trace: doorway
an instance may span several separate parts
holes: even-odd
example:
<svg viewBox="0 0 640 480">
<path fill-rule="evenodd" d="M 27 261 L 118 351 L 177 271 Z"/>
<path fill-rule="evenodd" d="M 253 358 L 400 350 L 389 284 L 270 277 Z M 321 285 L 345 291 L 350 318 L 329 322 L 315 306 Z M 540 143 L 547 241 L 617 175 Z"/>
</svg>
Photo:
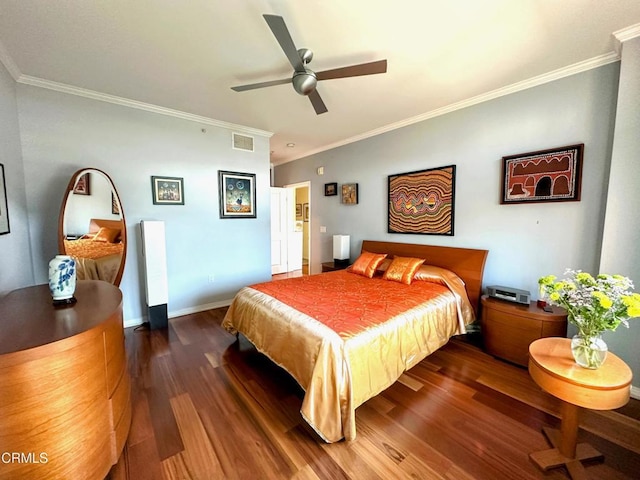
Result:
<svg viewBox="0 0 640 480">
<path fill-rule="evenodd" d="M 309 181 L 286 186 L 289 188 L 293 188 L 296 207 L 296 214 L 294 230 L 301 236 L 302 246 L 300 251 L 301 257 L 301 269 L 303 275 L 309 275 L 310 255 L 311 219 L 310 184 Z M 297 255 L 297 253 L 292 251 L 292 254 Z"/>
<path fill-rule="evenodd" d="M 310 240 L 311 222 L 310 181 L 287 185 L 282 188 L 272 187 L 272 214 L 271 218 L 272 246 L 272 274 L 280 278 L 284 277 L 306 275 L 310 273 L 311 244 Z"/>
</svg>

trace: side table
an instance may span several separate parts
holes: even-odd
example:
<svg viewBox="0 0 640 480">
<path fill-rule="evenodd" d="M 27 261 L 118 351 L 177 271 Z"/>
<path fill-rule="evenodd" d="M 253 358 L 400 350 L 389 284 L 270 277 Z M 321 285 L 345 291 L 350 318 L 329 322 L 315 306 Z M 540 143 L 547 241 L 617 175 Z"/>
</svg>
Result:
<svg viewBox="0 0 640 480">
<path fill-rule="evenodd" d="M 345 269 L 351 265 L 351 261 L 347 261 L 342 263 L 331 261 L 330 262 L 326 262 L 322 263 L 322 273 L 328 272 Z"/>
<path fill-rule="evenodd" d="M 567 330 L 567 314 L 565 310 L 559 307 L 552 307 L 552 312 L 546 312 L 533 301 L 528 304 L 520 304 L 498 299 L 483 295 L 481 299 L 482 310 L 481 317 L 482 336 L 485 350 L 492 355 L 524 367 L 528 365 L 528 356 L 529 345 L 535 340 L 545 337 L 565 337 Z"/>
<path fill-rule="evenodd" d="M 562 400 L 561 412 L 562 418 L 560 431 L 545 427 L 543 432 L 554 448 L 529 454 L 531 460 L 544 471 L 562 466 L 566 467 L 570 477 L 574 480 L 588 479 L 581 461 L 599 459 L 603 459 L 603 455 L 587 443 L 577 443 L 580 407 L 597 410 L 610 410 L 624 406 L 629 401 L 632 376 L 630 368 L 616 355 L 609 352 L 603 365 L 597 370 L 586 369 L 576 364 L 571 353 L 570 340 L 566 338 L 549 337 L 534 341 L 529 348 L 529 372 L 534 381 L 546 392 Z"/>
</svg>

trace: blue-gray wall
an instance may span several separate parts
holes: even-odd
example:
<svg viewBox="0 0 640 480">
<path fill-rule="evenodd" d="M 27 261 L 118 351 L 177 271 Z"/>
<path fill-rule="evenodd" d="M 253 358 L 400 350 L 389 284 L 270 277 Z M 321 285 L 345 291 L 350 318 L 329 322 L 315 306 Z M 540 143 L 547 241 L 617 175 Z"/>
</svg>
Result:
<svg viewBox="0 0 640 480">
<path fill-rule="evenodd" d="M 20 264 L 33 269 L 32 280 L 4 281 L 4 272 L 1 287 L 4 292 L 32 283 L 47 283 L 47 262 L 57 251 L 57 221 L 62 198 L 70 177 L 79 168 L 95 167 L 109 174 L 118 190 L 126 218 L 128 239 L 127 262 L 121 286 L 124 298 L 124 317 L 127 324 L 141 322 L 146 312 L 139 226 L 140 219 L 165 221 L 170 316 L 228 303 L 241 286 L 270 279 L 270 173 L 268 136 L 255 136 L 255 153 L 232 149 L 232 130 L 18 83 L 16 91 L 21 149 L 17 148 L 14 177 L 23 185 L 9 188 L 13 195 L 21 190 L 26 198 L 26 209 L 21 209 L 18 202 L 11 202 L 8 209 L 18 225 L 27 224 L 31 235 L 9 243 L 2 251 L 3 258 L 20 258 Z M 257 219 L 220 219 L 218 203 L 218 169 L 257 174 Z M 150 179 L 152 175 L 184 177 L 185 206 L 153 205 Z M 12 142 L 20 138 L 15 131 Z"/>
</svg>

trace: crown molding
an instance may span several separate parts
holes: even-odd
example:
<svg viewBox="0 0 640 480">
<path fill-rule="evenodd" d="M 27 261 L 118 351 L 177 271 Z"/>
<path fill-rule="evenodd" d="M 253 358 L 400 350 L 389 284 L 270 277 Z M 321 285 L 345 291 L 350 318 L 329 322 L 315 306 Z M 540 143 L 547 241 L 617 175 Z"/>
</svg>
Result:
<svg viewBox="0 0 640 480">
<path fill-rule="evenodd" d="M 593 58 L 520 82 L 437 109 L 391 124 L 333 143 L 305 153 L 303 157 L 292 158 L 280 163 L 282 164 L 369 138 L 459 110 L 501 97 L 522 91 L 612 63 L 620 60 L 620 56 L 616 51 Z"/>
<path fill-rule="evenodd" d="M 616 51 L 620 56 L 623 43 L 634 38 L 640 37 L 640 24 L 636 24 L 631 26 L 617 31 L 612 34 L 614 38 Z"/>
<path fill-rule="evenodd" d="M 19 69 L 8 52 L 4 45 L 0 40 L 0 61 L 5 67 L 16 83 L 21 74 Z"/>
<path fill-rule="evenodd" d="M 173 117 L 202 124 L 210 125 L 238 132 L 269 138 L 274 134 L 271 132 L 217 120 L 210 118 L 154 105 L 77 87 L 40 78 L 26 75 L 20 75 L 16 81 L 21 84 L 33 86 L 113 104 Z"/>
</svg>

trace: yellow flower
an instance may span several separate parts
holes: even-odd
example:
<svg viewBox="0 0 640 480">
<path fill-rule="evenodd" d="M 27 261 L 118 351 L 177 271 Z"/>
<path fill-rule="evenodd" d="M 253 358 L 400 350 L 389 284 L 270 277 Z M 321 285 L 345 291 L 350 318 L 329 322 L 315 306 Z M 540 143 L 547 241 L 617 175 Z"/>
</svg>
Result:
<svg viewBox="0 0 640 480">
<path fill-rule="evenodd" d="M 592 293 L 592 296 L 597 299 L 599 303 L 603 308 L 608 310 L 612 307 L 613 303 L 613 302 L 607 295 L 602 292 L 598 291 Z"/>
<path fill-rule="evenodd" d="M 587 285 L 595 285 L 595 280 L 592 275 L 586 272 L 578 272 L 575 277 L 578 282 Z"/>
<path fill-rule="evenodd" d="M 550 300 L 555 301 L 559 300 L 560 298 L 560 297 L 559 293 L 555 292 L 552 292 L 549 296 Z"/>
<path fill-rule="evenodd" d="M 623 302 L 627 308 L 627 315 L 630 317 L 640 317 L 640 293 L 634 293 L 631 295 L 621 297 Z"/>
</svg>

